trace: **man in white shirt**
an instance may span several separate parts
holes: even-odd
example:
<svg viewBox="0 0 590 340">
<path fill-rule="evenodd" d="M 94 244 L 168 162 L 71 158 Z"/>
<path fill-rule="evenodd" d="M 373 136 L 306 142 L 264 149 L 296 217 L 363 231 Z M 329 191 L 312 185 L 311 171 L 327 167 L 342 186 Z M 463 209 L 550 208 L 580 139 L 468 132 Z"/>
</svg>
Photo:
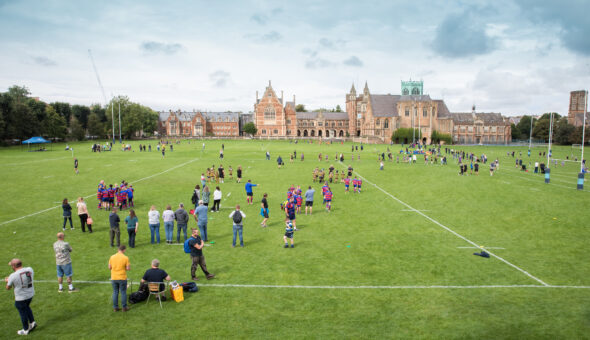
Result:
<svg viewBox="0 0 590 340">
<path fill-rule="evenodd" d="M 6 286 L 7 290 L 14 288 L 15 302 L 15 306 L 19 312 L 23 328 L 16 333 L 19 335 L 26 335 L 35 328 L 37 327 L 30 305 L 35 292 L 34 293 L 33 281 L 34 273 L 32 268 L 28 267 L 23 268 L 21 260 L 15 258 L 8 263 L 12 268 L 14 272 L 10 276 L 5 278 Z"/>
<path fill-rule="evenodd" d="M 243 220 L 246 216 L 244 212 L 240 210 L 240 206 L 238 205 L 237 204 L 235 210 L 230 213 L 229 218 L 231 218 L 233 223 L 233 237 L 232 248 L 235 248 L 236 241 L 236 237 L 239 232 L 240 243 L 240 247 L 244 247 L 243 238 Z"/>
</svg>

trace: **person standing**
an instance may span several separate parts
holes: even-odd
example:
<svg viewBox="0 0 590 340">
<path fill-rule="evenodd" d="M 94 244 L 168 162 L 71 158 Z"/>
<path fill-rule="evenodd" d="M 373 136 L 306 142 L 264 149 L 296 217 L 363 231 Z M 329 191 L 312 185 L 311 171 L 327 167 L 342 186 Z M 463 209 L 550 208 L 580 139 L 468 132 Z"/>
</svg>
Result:
<svg viewBox="0 0 590 340">
<path fill-rule="evenodd" d="M 231 218 L 233 222 L 233 235 L 232 248 L 235 248 L 236 241 L 236 237 L 239 232 L 240 243 L 240 247 L 244 247 L 243 238 L 243 218 L 247 217 L 246 216 L 245 213 L 240 210 L 240 206 L 238 205 L 237 204 L 235 210 L 230 213 L 229 218 Z"/>
<path fill-rule="evenodd" d="M 69 220 L 71 230 L 75 230 L 74 229 L 71 216 L 71 212 L 72 208 L 68 201 L 66 197 L 62 202 L 63 216 L 63 226 L 62 228 L 64 232 L 67 220 Z"/>
<path fill-rule="evenodd" d="M 110 246 L 113 247 L 114 245 L 114 239 L 116 235 L 116 244 L 118 248 L 120 245 L 120 229 L 119 227 L 120 219 L 117 213 L 118 209 L 118 208 L 113 206 L 112 211 L 109 215 L 109 219 L 110 229 L 109 233 L 110 237 Z"/>
<path fill-rule="evenodd" d="M 183 203 L 180 203 L 178 209 L 174 212 L 175 216 L 175 220 L 177 221 L 177 243 L 180 243 L 180 233 L 182 229 L 184 236 L 184 241 L 188 240 L 187 239 L 187 226 L 189 219 L 189 218 L 188 214 L 184 208 L 184 207 Z"/>
<path fill-rule="evenodd" d="M 253 184 L 252 185 L 251 180 L 248 180 L 245 186 L 245 190 L 247 195 L 247 203 L 249 204 L 253 204 L 253 187 L 257 186 L 257 184 Z"/>
<path fill-rule="evenodd" d="M 213 196 L 214 202 L 213 207 L 211 211 L 218 212 L 219 212 L 220 206 L 220 202 L 222 198 L 222 193 L 219 186 L 217 186 L 215 192 L 214 190 Z M 205 235 L 202 236 L 205 237 Z"/>
<path fill-rule="evenodd" d="M 76 158 L 74 159 L 74 163 L 75 173 L 78 174 L 79 174 L 78 165 L 79 165 L 78 163 L 78 159 Z"/>
<path fill-rule="evenodd" d="M 129 236 L 129 240 L 128 243 L 130 248 L 134 248 L 135 246 L 135 241 L 136 235 L 138 228 L 138 219 L 134 211 L 134 209 L 130 209 L 129 212 L 129 216 L 125 217 L 125 221 L 127 225 L 127 231 Z"/>
<path fill-rule="evenodd" d="M 223 166 L 222 165 L 221 163 L 218 169 L 218 175 L 220 183 L 224 183 L 224 179 L 225 175 Z"/>
<path fill-rule="evenodd" d="M 296 206 L 294 201 L 294 197 L 290 197 L 292 198 L 289 198 L 288 202 L 285 206 L 284 210 L 286 215 L 286 219 L 292 223 L 295 229 L 296 230 L 297 230 L 296 223 L 296 213 L 295 215 Z"/>
<path fill-rule="evenodd" d="M 306 216 L 308 213 L 308 207 L 310 216 L 312 213 L 314 197 L 315 190 L 310 186 L 309 186 L 307 191 L 305 193 L 306 203 L 305 207 L 306 206 L 305 210 Z"/>
<path fill-rule="evenodd" d="M 166 210 L 164 211 L 162 215 L 164 223 L 166 239 L 167 244 L 172 244 L 173 240 L 174 223 L 175 215 L 171 208 L 171 205 L 167 205 Z"/>
<path fill-rule="evenodd" d="M 30 305 L 30 304 L 35 293 L 33 284 L 34 272 L 31 267 L 22 268 L 22 262 L 20 259 L 14 258 L 8 264 L 15 271 L 11 275 L 5 278 L 6 286 L 7 290 L 14 288 L 15 302 L 15 306 L 20 315 L 23 328 L 17 331 L 17 335 L 26 335 L 37 327 Z"/>
<path fill-rule="evenodd" d="M 204 205 L 202 200 L 201 200 L 197 203 L 199 204 L 197 208 L 195 210 L 193 215 L 197 224 L 203 239 L 206 243 L 208 240 L 207 227 L 208 219 L 207 217 L 208 207 Z"/>
<path fill-rule="evenodd" d="M 242 170 L 241 166 L 238 166 L 237 171 L 237 183 L 241 183 L 242 175 Z"/>
<path fill-rule="evenodd" d="M 73 273 L 70 253 L 72 252 L 72 248 L 69 243 L 64 241 L 66 235 L 62 232 L 57 233 L 57 241 L 53 244 L 53 248 L 55 253 L 56 259 L 56 263 L 58 282 L 58 291 L 59 293 L 63 292 L 63 276 L 65 276 L 68 284 L 68 292 L 77 292 L 72 283 L 72 277 Z"/>
<path fill-rule="evenodd" d="M 85 232 L 85 228 L 87 221 L 88 217 L 88 213 L 87 206 L 82 197 L 79 197 L 76 205 L 77 207 L 78 215 L 80 220 L 81 226 L 82 231 Z M 89 232 L 92 233 L 91 227 L 89 224 Z"/>
<path fill-rule="evenodd" d="M 111 272 L 111 280 L 113 292 L 112 294 L 113 310 L 116 312 L 120 311 L 118 299 L 120 292 L 121 296 L 121 303 L 124 311 L 128 311 L 130 309 L 127 305 L 127 273 L 130 269 L 130 263 L 129 259 L 125 254 L 126 249 L 125 245 L 119 245 L 117 253 L 111 256 L 108 263 L 108 267 Z"/>
<path fill-rule="evenodd" d="M 150 229 L 151 239 L 151 244 L 154 244 L 155 242 L 160 243 L 160 220 L 159 222 L 160 215 L 158 209 L 157 211 L 155 205 L 152 205 L 149 212 L 148 213 L 148 221 Z"/>
<path fill-rule="evenodd" d="M 190 256 L 192 261 L 191 270 L 191 276 L 192 280 L 196 281 L 199 279 L 196 275 L 197 266 L 200 266 L 202 270 L 206 276 L 207 280 L 213 279 L 215 275 L 211 273 L 207 270 L 205 259 L 202 250 L 204 243 L 199 234 L 199 230 L 196 228 L 191 228 L 192 235 L 188 242 L 191 250 Z"/>
<path fill-rule="evenodd" d="M 210 190 L 208 186 L 204 186 L 202 193 L 202 197 L 203 203 L 206 207 L 208 207 L 210 200 Z"/>
<path fill-rule="evenodd" d="M 260 214 L 262 215 L 263 219 L 262 223 L 261 221 L 261 225 L 263 228 L 267 227 L 266 223 L 269 217 L 269 211 L 267 199 L 267 193 L 264 193 L 263 198 L 261 202 L 261 210 Z"/>
</svg>

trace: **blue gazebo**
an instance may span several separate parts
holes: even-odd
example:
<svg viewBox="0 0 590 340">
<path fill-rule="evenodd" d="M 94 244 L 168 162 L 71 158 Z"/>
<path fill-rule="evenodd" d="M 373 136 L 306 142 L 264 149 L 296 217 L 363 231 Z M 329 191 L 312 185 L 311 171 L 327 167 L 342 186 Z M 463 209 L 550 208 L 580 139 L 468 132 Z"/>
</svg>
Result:
<svg viewBox="0 0 590 340">
<path fill-rule="evenodd" d="M 22 144 L 28 144 L 29 146 L 29 151 L 31 151 L 30 149 L 30 145 L 33 144 L 42 144 L 51 143 L 51 141 L 49 141 L 43 138 L 44 137 L 36 136 L 38 137 L 33 137 L 29 139 L 23 141 Z"/>
</svg>

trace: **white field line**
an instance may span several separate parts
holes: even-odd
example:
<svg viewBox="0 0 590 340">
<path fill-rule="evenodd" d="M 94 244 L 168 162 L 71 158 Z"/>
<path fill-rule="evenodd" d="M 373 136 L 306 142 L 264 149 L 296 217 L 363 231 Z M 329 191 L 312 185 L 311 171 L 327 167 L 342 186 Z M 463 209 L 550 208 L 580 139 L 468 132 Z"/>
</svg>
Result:
<svg viewBox="0 0 590 340">
<path fill-rule="evenodd" d="M 409 212 L 421 211 L 424 212 L 428 212 L 431 210 L 422 210 L 418 209 L 414 210 L 408 209 L 403 209 L 400 211 Z"/>
<path fill-rule="evenodd" d="M 15 163 L 8 163 L 3 165 L 10 166 L 15 166 L 27 164 L 42 162 L 50 161 L 55 160 L 59 160 L 61 159 L 72 158 L 69 156 L 65 157 L 55 158 L 39 160 L 30 161 Z"/>
<path fill-rule="evenodd" d="M 359 286 L 318 285 L 268 285 L 246 284 L 216 284 L 204 283 L 197 285 L 204 287 L 235 288 L 272 288 L 303 289 L 383 289 L 381 290 L 390 289 L 484 289 L 507 288 L 538 288 L 585 289 L 590 289 L 590 286 L 547 285 L 403 285 Z M 75 283 L 102 284 L 111 284 L 111 281 L 94 281 L 74 280 Z M 35 283 L 50 283 L 55 284 L 57 280 L 34 280 Z M 136 283 L 140 281 L 132 281 Z"/>
<path fill-rule="evenodd" d="M 173 167 L 158 173 L 133 181 L 130 181 L 130 183 L 136 183 L 168 172 L 198 160 L 198 158 L 192 160 Z M 20 220 L 29 217 L 33 216 L 61 207 L 61 205 L 57 205 L 57 206 L 52 207 L 30 214 L 26 215 L 7 221 L 2 222 L 1 221 L 0 226 Z M 87 198 L 95 195 L 95 193 L 91 194 L 83 197 Z"/>
<path fill-rule="evenodd" d="M 485 247 L 481 248 L 477 247 L 468 246 L 466 247 L 458 247 L 456 248 L 465 249 L 485 249 L 483 250 L 488 249 L 504 249 L 506 248 L 498 247 Z"/>
<path fill-rule="evenodd" d="M 514 177 L 539 184 L 547 185 L 544 182 L 544 178 L 540 178 L 539 180 L 535 180 L 516 175 L 504 172 L 501 174 L 503 174 Z M 549 185 L 572 190 L 588 192 L 589 191 L 585 189 L 583 190 L 579 190 L 575 187 L 577 183 L 573 182 L 572 181 L 572 186 L 566 186 L 550 182 L 548 185 Z"/>
<path fill-rule="evenodd" d="M 566 177 L 570 179 L 569 181 L 557 178 L 554 178 L 554 176 L 565 176 L 567 175 L 557 174 L 551 173 L 551 182 L 557 181 L 563 183 L 568 183 L 572 185 L 571 187 L 562 185 L 560 185 L 553 183 L 549 183 L 551 184 L 565 188 L 577 190 L 575 187 L 577 184 L 577 175 Z M 544 183 L 544 175 L 542 174 L 537 175 L 533 174 L 539 181 L 535 180 L 523 176 L 519 176 L 513 175 L 513 176 L 531 181 L 538 183 Z M 508 170 L 509 172 L 520 173 L 520 171 L 508 168 L 503 168 L 502 173 L 505 173 L 504 170 Z M 585 191 L 587 190 L 582 190 Z"/>
<path fill-rule="evenodd" d="M 461 235 L 425 214 L 415 209 L 411 206 L 392 195 L 380 187 L 368 180 L 362 176 L 356 171 L 354 171 L 359 177 L 363 179 L 370 184 L 372 184 L 382 192 L 401 204 L 414 211 L 428 220 L 449 232 L 461 239 L 474 246 L 479 248 L 479 245 L 472 241 Z M 494 257 L 517 270 L 521 272 L 532 279 L 540 283 L 545 286 L 548 286 L 548 284 L 519 267 L 515 265 L 501 257 L 489 251 L 487 252 Z M 342 163 L 340 163 L 343 167 Z"/>
</svg>

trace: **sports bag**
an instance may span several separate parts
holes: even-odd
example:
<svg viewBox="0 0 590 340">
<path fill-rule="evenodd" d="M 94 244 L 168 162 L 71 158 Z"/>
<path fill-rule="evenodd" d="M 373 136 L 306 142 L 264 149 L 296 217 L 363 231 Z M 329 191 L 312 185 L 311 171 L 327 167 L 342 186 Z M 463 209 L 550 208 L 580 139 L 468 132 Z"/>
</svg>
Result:
<svg viewBox="0 0 590 340">
<path fill-rule="evenodd" d="M 233 218 L 233 220 L 234 224 L 238 225 L 239 224 L 242 222 L 242 215 L 240 211 L 234 211 Z"/>
<path fill-rule="evenodd" d="M 184 291 L 189 292 L 198 292 L 198 287 L 196 283 L 194 282 L 184 282 L 180 284 L 183 288 Z"/>
<path fill-rule="evenodd" d="M 191 240 L 195 240 L 193 239 L 195 238 L 191 237 L 187 239 L 184 243 L 184 251 L 185 253 L 190 254 L 191 252 L 191 248 L 189 244 L 190 239 Z"/>
</svg>

